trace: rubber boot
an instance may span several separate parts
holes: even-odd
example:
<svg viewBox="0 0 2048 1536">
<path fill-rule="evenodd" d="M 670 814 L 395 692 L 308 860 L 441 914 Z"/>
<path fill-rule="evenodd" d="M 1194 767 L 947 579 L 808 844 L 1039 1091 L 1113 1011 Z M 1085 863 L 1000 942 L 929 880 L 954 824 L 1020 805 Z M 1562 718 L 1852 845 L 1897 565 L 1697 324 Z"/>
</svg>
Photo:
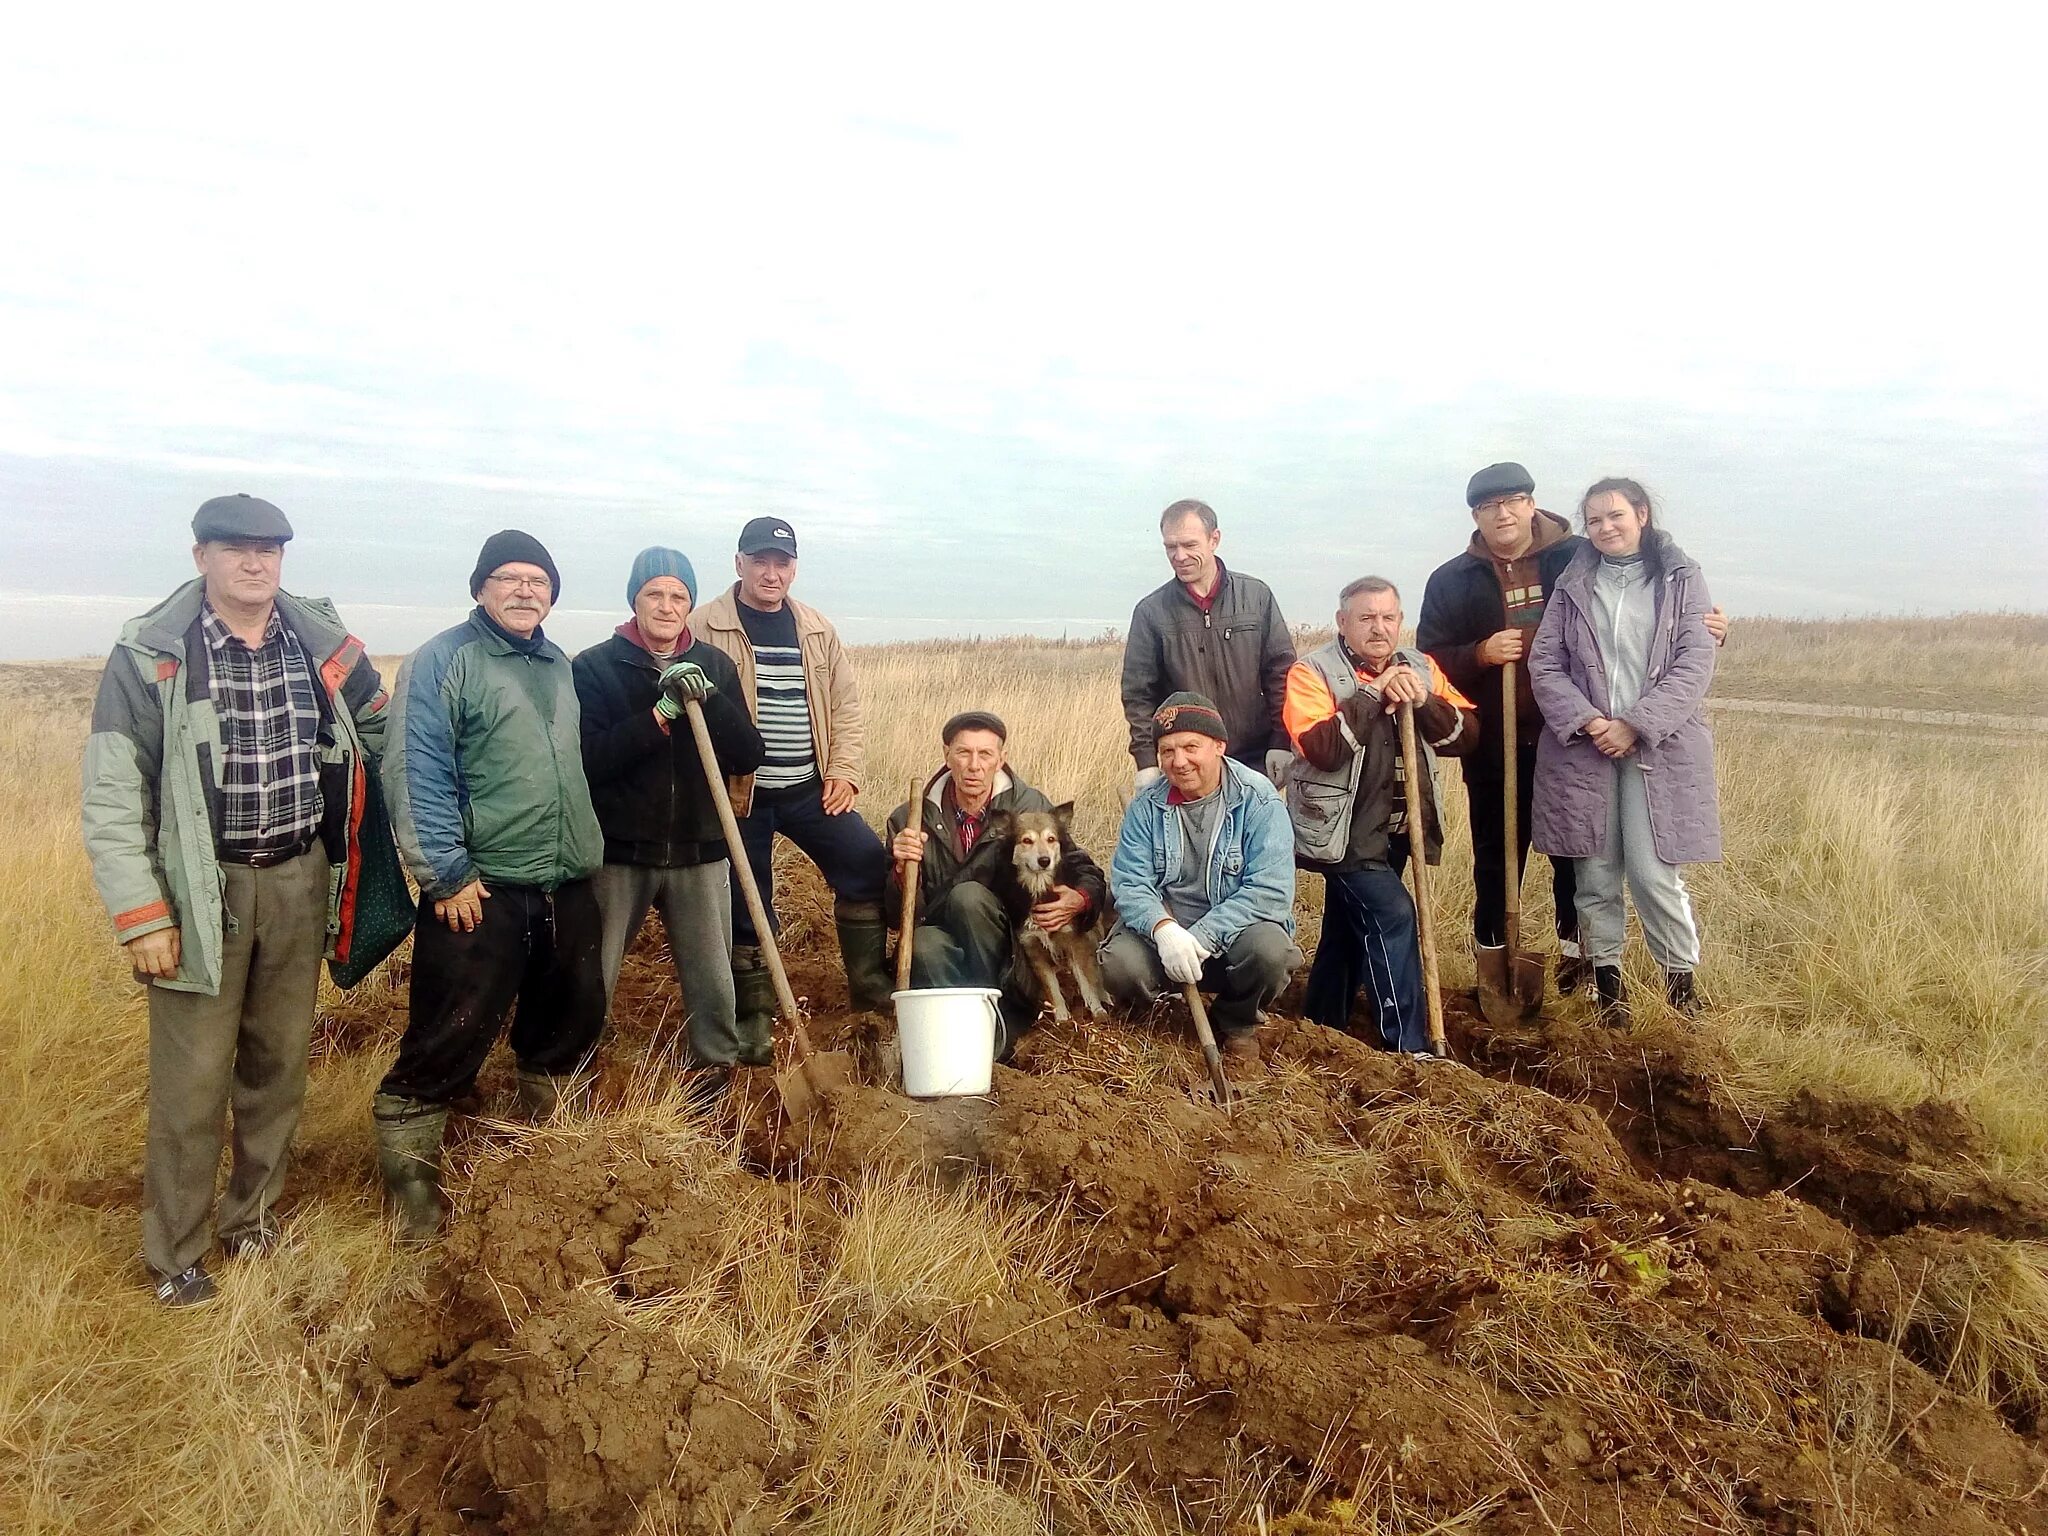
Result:
<svg viewBox="0 0 2048 1536">
<path fill-rule="evenodd" d="M 1559 954 L 1555 965 L 1554 982 L 1560 996 L 1572 996 L 1584 990 L 1591 978 L 1592 969 L 1583 957 L 1578 941 L 1573 937 L 1561 937 Z"/>
<path fill-rule="evenodd" d="M 588 1073 L 556 1075 L 519 1068 L 517 1075 L 517 1106 L 522 1117 L 533 1124 L 544 1124 L 556 1118 L 566 1110 L 571 1112 L 585 1108 L 595 1083 L 594 1075 Z"/>
<path fill-rule="evenodd" d="M 373 1123 L 377 1142 L 379 1171 L 397 1220 L 399 1241 L 410 1244 L 427 1244 L 439 1236 L 445 1213 L 441 1192 L 442 1145 L 448 1113 L 446 1106 L 379 1092 L 373 1100 Z"/>
<path fill-rule="evenodd" d="M 763 951 L 757 946 L 736 946 L 732 950 L 731 968 L 735 993 L 735 1031 L 738 1042 L 735 1063 L 747 1066 L 772 1066 L 774 1061 L 772 1033 L 776 999 L 772 975 L 766 966 Z"/>
<path fill-rule="evenodd" d="M 885 957 L 887 929 L 879 901 L 855 902 L 835 899 L 834 911 L 835 926 L 852 1008 L 861 1011 L 882 1011 L 888 1008 L 894 983 Z"/>
<path fill-rule="evenodd" d="M 1694 973 L 1690 971 L 1671 971 L 1665 973 L 1665 983 L 1668 1002 L 1676 1012 L 1685 1017 L 1695 1017 L 1701 1011 L 1702 1001 L 1697 992 Z"/>
<path fill-rule="evenodd" d="M 1599 1022 L 1611 1028 L 1625 1028 L 1631 1022 L 1622 970 L 1619 966 L 1595 966 L 1594 977 Z"/>
</svg>

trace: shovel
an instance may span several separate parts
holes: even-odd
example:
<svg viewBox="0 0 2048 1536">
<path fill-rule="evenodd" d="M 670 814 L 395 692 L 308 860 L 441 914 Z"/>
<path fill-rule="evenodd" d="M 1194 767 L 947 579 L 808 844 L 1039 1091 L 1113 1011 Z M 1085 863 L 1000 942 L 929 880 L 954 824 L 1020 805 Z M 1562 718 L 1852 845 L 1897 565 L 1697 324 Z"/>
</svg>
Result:
<svg viewBox="0 0 2048 1536">
<path fill-rule="evenodd" d="M 1479 979 L 1481 1012 L 1494 1027 L 1506 1027 L 1535 1018 L 1544 1000 L 1545 974 L 1542 958 L 1523 952 L 1520 925 L 1519 797 L 1517 736 L 1516 663 L 1510 660 L 1502 666 L 1503 833 L 1505 882 L 1503 963 L 1492 976 L 1482 967 Z"/>
<path fill-rule="evenodd" d="M 1211 1078 L 1214 1096 L 1218 1103 L 1228 1110 L 1232 1102 L 1231 1086 L 1226 1075 L 1204 1001 L 1197 984 L 1184 984 L 1184 993 Z"/>
<path fill-rule="evenodd" d="M 1418 755 L 1412 703 L 1402 702 L 1399 713 L 1399 733 L 1409 805 L 1410 847 L 1409 864 L 1413 880 L 1428 1032 L 1433 1052 L 1442 1057 L 1448 1056 L 1438 975 L 1438 960 L 1426 848 L 1427 832 L 1419 786 L 1427 781 L 1428 766 Z"/>
<path fill-rule="evenodd" d="M 790 1120 L 806 1119 L 817 1111 L 818 1099 L 831 1088 L 851 1085 L 854 1079 L 851 1060 L 845 1052 L 814 1053 L 802 1014 L 796 1002 L 741 836 L 699 702 L 692 698 L 683 702 L 729 850 L 732 869 L 768 963 L 781 1012 L 792 1028 L 797 1064 L 795 1070 L 776 1074 L 775 1087 Z"/>
<path fill-rule="evenodd" d="M 902 886 L 895 982 L 897 992 L 909 990 L 916 903 L 922 864 L 913 869 L 906 867 L 901 874 Z M 908 800 L 908 817 L 906 829 L 914 834 L 922 833 L 922 783 L 913 777 Z"/>
</svg>

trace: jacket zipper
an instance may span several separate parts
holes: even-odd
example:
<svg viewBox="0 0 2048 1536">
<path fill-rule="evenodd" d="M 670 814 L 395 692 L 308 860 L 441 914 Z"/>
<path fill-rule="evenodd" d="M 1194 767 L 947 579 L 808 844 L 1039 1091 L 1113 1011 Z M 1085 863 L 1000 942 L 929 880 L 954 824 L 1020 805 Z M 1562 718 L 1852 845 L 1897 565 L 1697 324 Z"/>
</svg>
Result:
<svg viewBox="0 0 2048 1536">
<path fill-rule="evenodd" d="M 552 717 L 548 723 L 547 735 L 550 748 L 550 759 L 557 785 L 556 808 L 554 819 L 554 853 L 552 874 L 559 876 L 563 866 L 563 858 L 566 786 L 561 767 L 559 744 Z M 535 664 L 535 656 L 528 654 L 523 657 L 529 668 Z M 550 901 L 549 919 L 552 924 L 552 906 Z"/>
</svg>

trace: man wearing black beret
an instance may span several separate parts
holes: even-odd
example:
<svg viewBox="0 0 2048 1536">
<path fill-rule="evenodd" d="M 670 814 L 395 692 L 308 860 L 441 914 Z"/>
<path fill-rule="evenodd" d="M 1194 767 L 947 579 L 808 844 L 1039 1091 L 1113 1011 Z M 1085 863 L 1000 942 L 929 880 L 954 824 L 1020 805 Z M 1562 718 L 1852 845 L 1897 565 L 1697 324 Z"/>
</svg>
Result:
<svg viewBox="0 0 2048 1536">
<path fill-rule="evenodd" d="M 1007 765 L 1007 726 L 993 713 L 976 710 L 953 715 L 942 728 L 943 764 L 925 783 L 920 832 L 909 831 L 909 803 L 898 806 L 887 820 L 887 837 L 895 865 L 888 898 L 894 911 L 905 879 L 917 879 L 917 914 L 912 953 L 912 987 L 991 987 L 1001 989 L 1006 1040 L 1000 1054 L 1035 1020 L 1035 1003 L 1013 964 L 1016 928 L 994 885 L 1005 851 L 1002 838 L 989 830 L 1005 812 L 1058 812 L 1045 794 L 1018 779 Z M 1031 921 L 1050 931 L 1077 925 L 1084 931 L 1104 905 L 1106 886 L 1101 869 L 1084 849 L 1064 847 L 1053 896 L 1031 910 Z"/>
<path fill-rule="evenodd" d="M 1516 663 L 1517 868 L 1519 878 L 1528 854 L 1537 746 L 1545 723 L 1523 666 L 1554 583 L 1584 543 L 1562 516 L 1537 507 L 1532 474 L 1518 462 L 1499 462 L 1477 471 L 1468 481 L 1466 498 L 1474 528 L 1466 550 L 1431 573 L 1425 591 L 1417 629 L 1417 647 L 1434 659 L 1457 689 L 1477 705 L 1480 747 L 1462 761 L 1473 847 L 1475 961 L 1484 982 L 1498 992 L 1508 986 L 1505 940 L 1506 863 L 1502 668 Z M 1560 993 L 1579 991 L 1591 977 L 1578 945 L 1574 871 L 1570 860 L 1552 860 L 1552 881 L 1559 951 L 1556 980 Z M 1717 608 L 1707 621 L 1718 642 L 1725 635 L 1726 620 Z"/>
<path fill-rule="evenodd" d="M 344 961 L 353 923 L 365 770 L 385 741 L 387 696 L 361 642 L 347 632 L 331 603 L 281 591 L 282 560 L 293 527 L 273 503 L 240 492 L 207 500 L 193 519 L 195 578 L 125 627 L 101 677 L 83 769 L 83 829 L 95 880 L 134 975 L 148 985 L 150 1055 L 142 1246 L 161 1303 L 201 1303 L 216 1293 L 206 1262 L 216 1178 L 230 1104 L 233 1112 L 232 1169 L 219 1212 L 220 1242 L 230 1257 L 262 1255 L 278 1241 L 277 1204 L 305 1094 L 310 1036 L 323 953 Z"/>
</svg>

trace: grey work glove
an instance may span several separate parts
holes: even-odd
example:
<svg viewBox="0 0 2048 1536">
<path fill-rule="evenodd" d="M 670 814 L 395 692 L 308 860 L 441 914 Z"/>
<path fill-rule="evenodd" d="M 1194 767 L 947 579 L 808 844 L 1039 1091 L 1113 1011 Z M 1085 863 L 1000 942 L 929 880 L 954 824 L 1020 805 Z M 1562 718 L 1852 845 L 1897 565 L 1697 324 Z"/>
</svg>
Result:
<svg viewBox="0 0 2048 1536">
<path fill-rule="evenodd" d="M 654 709 L 665 719 L 672 722 L 680 718 L 684 712 L 684 702 L 690 700 L 703 701 L 717 690 L 700 666 L 689 661 L 678 661 L 662 671 L 659 682 L 660 694 Z"/>
<path fill-rule="evenodd" d="M 1134 780 L 1134 793 L 1141 792 L 1150 784 L 1163 777 L 1163 770 L 1155 765 L 1136 768 Z"/>
<path fill-rule="evenodd" d="M 1265 768 L 1268 778 L 1278 787 L 1284 787 L 1287 775 L 1295 756 L 1292 751 L 1284 748 L 1268 749 L 1265 758 Z"/>
</svg>

